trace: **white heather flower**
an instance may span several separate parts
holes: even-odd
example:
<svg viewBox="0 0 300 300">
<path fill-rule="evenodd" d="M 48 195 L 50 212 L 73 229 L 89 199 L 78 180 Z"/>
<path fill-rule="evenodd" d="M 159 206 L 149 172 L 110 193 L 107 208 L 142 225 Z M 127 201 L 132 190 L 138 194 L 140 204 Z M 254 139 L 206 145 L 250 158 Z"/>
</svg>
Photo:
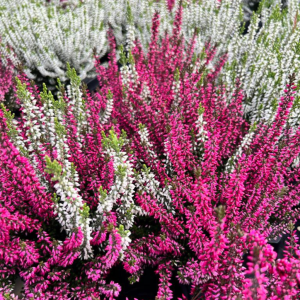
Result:
<svg viewBox="0 0 300 300">
<path fill-rule="evenodd" d="M 164 205 L 164 207 L 172 213 L 176 213 L 175 212 L 172 208 L 172 200 L 170 192 L 170 186 L 167 185 L 163 188 L 160 187 L 160 183 L 155 179 L 155 175 L 150 171 L 150 168 L 144 167 L 139 173 L 136 178 L 137 182 L 137 186 L 140 191 L 145 192 L 149 195 L 153 195 L 158 202 Z M 141 210 L 140 214 L 142 214 L 146 215 L 147 213 Z"/>
<path fill-rule="evenodd" d="M 141 41 L 144 51 L 150 41 L 151 35 L 150 31 L 153 14 L 157 10 L 161 17 L 161 24 L 159 30 L 161 36 L 166 31 L 171 32 L 175 13 L 178 8 L 178 0 L 171 13 L 169 12 L 165 1 L 154 2 L 150 0 L 108 0 L 104 1 L 94 0 L 70 0 L 64 3 L 68 9 L 64 9 L 62 5 L 56 0 L 48 3 L 38 0 L 23 0 L 19 2 L 14 2 L 7 0 L 0 0 L 0 5 L 2 9 L 0 21 L 0 33 L 2 38 L 3 50 L 16 63 L 25 60 L 25 72 L 32 80 L 36 76 L 34 71 L 38 70 L 41 75 L 53 78 L 59 77 L 62 81 L 66 81 L 66 63 L 69 62 L 77 71 L 81 79 L 95 76 L 93 57 L 93 48 L 99 57 L 103 57 L 109 51 L 106 34 L 109 25 L 113 29 L 117 44 L 127 44 L 127 49 L 131 49 L 135 36 Z M 186 1 L 183 13 L 183 25 L 182 32 L 187 41 L 193 36 L 195 27 L 199 28 L 200 35 L 197 40 L 196 53 L 200 53 L 206 41 L 210 41 L 212 45 L 219 43 L 219 52 L 225 53 L 230 39 L 239 28 L 239 6 L 242 0 L 225 0 L 221 2 L 208 0 L 204 0 L 200 2 Z M 11 45 L 17 54 L 16 59 L 3 48 L 7 44 Z M 133 24 L 128 20 L 127 11 L 128 4 L 131 9 Z M 127 35 L 122 34 L 127 29 Z"/>
<path fill-rule="evenodd" d="M 226 172 L 228 173 L 232 173 L 233 171 L 234 165 L 238 160 L 243 152 L 251 143 L 255 134 L 254 128 L 255 130 L 255 125 L 252 125 L 252 127 L 250 127 L 249 132 L 244 136 L 242 141 L 238 148 L 231 158 L 230 157 L 225 167 Z"/>
<path fill-rule="evenodd" d="M 113 98 L 109 99 L 108 98 L 106 108 L 104 113 L 101 117 L 101 123 L 103 124 L 107 123 L 107 122 L 109 119 L 111 115 L 113 108 Z"/>
<path fill-rule="evenodd" d="M 114 148 L 107 145 L 104 152 L 112 158 L 113 162 L 113 167 L 115 171 L 114 176 L 114 181 L 113 185 L 108 193 L 104 192 L 100 192 L 100 196 L 99 203 L 97 209 L 97 215 L 94 223 L 99 223 L 99 220 L 102 220 L 103 216 L 103 212 L 107 212 L 111 211 L 118 200 L 122 203 L 117 207 L 118 224 L 123 225 L 125 229 L 129 229 L 133 224 L 135 214 L 138 209 L 134 203 L 133 196 L 134 198 L 134 186 L 133 181 L 134 181 L 132 164 L 129 159 L 126 153 L 120 150 L 118 151 Z"/>
</svg>

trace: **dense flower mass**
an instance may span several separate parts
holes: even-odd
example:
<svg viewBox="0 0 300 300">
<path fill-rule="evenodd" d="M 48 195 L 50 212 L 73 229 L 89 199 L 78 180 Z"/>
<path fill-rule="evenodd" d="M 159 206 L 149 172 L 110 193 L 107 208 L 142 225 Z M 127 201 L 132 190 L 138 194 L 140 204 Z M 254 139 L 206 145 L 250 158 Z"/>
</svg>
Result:
<svg viewBox="0 0 300 300">
<path fill-rule="evenodd" d="M 106 36 L 107 28 L 112 28 L 118 45 L 126 43 L 125 33 L 131 25 L 131 31 L 138 37 L 145 51 L 150 41 L 150 31 L 152 17 L 155 11 L 159 11 L 161 16 L 160 34 L 164 35 L 165 31 L 171 32 L 175 14 L 180 1 L 170 0 L 86 0 L 25 0 L 13 3 L 9 0 L 0 0 L 0 34 L 3 39 L 0 44 L 1 52 L 7 53 L 5 45 L 9 44 L 16 52 L 15 63 L 20 62 L 24 64 L 26 74 L 32 79 L 39 80 L 47 78 L 51 84 L 55 84 L 54 78 L 59 77 L 61 81 L 66 81 L 66 63 L 69 62 L 76 70 L 81 79 L 89 78 L 94 76 L 93 50 L 101 57 L 108 53 L 108 42 Z M 183 33 L 186 38 L 190 38 L 195 28 L 199 28 L 196 51 L 201 50 L 204 43 L 210 40 L 213 44 L 219 43 L 219 52 L 227 51 L 227 46 L 233 33 L 238 31 L 241 14 L 242 0 L 236 0 L 210 1 L 212 0 L 194 1 L 182 1 L 184 6 L 183 19 Z M 128 14 L 129 7 L 132 13 L 130 17 Z M 6 54 L 12 58 L 10 53 Z"/>
<path fill-rule="evenodd" d="M 12 102 L 13 91 L 14 93 L 15 89 L 13 82 L 14 68 L 14 67 L 13 63 L 8 59 L 6 63 L 6 65 L 0 58 L 0 102 L 4 102 L 9 106 L 13 105 L 14 107 L 15 103 L 14 98 Z"/>
<path fill-rule="evenodd" d="M 131 10 L 126 11 L 129 20 L 126 32 L 126 46 L 117 48 L 113 27 L 106 33 L 110 49 L 107 67 L 103 66 L 99 56 L 95 57 L 99 86 L 96 92 L 91 94 L 69 63 L 65 72 L 70 84 L 64 86 L 59 79 L 57 85 L 58 91 L 55 98 L 44 84 L 42 92 L 21 71 L 16 79 L 16 96 L 21 107 L 21 119 L 16 118 L 2 103 L 0 116 L 0 299 L 19 299 L 14 292 L 14 280 L 19 276 L 24 283 L 21 299 L 117 299 L 121 291 L 120 284 L 110 279 L 111 270 L 116 266 L 123 266 L 131 283 L 138 282 L 147 266 L 153 266 L 158 277 L 157 300 L 174 299 L 171 280 L 174 273 L 179 284 L 190 285 L 192 299 L 300 299 L 300 249 L 294 225 L 299 216 L 300 188 L 299 182 L 300 128 L 289 120 L 299 100 L 296 74 L 288 74 L 283 91 L 269 118 L 258 118 L 256 123 L 244 113 L 246 96 L 243 78 L 233 78 L 230 88 L 222 73 L 230 62 L 230 54 L 220 54 L 216 45 L 207 41 L 199 51 L 198 31 L 195 27 L 188 41 L 182 34 L 184 4 L 168 1 L 169 10 L 177 8 L 172 31 L 160 36 L 160 12 L 155 12 L 152 22 L 150 43 L 146 53 L 141 42 L 135 38 Z M 269 241 L 285 233 L 289 235 L 283 258 L 279 260 Z"/>
</svg>

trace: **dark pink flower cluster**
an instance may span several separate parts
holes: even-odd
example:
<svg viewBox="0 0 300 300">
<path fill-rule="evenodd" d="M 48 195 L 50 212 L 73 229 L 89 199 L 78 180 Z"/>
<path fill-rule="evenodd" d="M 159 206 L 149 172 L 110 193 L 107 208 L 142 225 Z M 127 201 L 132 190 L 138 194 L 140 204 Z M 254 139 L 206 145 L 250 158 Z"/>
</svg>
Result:
<svg viewBox="0 0 300 300">
<path fill-rule="evenodd" d="M 48 179 L 41 163 L 35 171 L 30 162 L 30 158 L 20 154 L 6 133 L 8 131 L 2 111 L 0 111 L 0 209 L 1 216 L 0 223 L 0 262 L 2 291 L 4 295 L 9 295 L 16 275 L 20 276 L 25 283 L 24 299 L 66 299 L 70 297 L 77 297 L 77 299 L 92 299 L 91 296 L 107 295 L 110 299 L 118 295 L 119 287 L 112 282 L 108 286 L 102 276 L 115 264 L 121 249 L 120 234 L 114 229 L 115 222 L 113 214 L 107 215 L 106 221 L 101 229 L 94 232 L 95 236 L 94 240 L 98 245 L 105 244 L 104 254 L 96 255 L 92 261 L 87 262 L 80 259 L 83 239 L 83 233 L 80 227 L 74 230 L 68 238 L 62 233 L 55 218 L 56 213 L 53 207 L 53 184 L 48 191 L 41 183 L 36 174 L 42 172 L 46 179 Z M 84 165 L 82 165 L 82 172 L 78 172 L 82 178 L 82 194 L 83 198 L 92 189 L 93 185 L 85 183 Z M 97 193 L 95 191 L 94 198 L 86 196 L 86 202 L 92 205 Z M 49 150 L 48 154 L 55 153 L 52 148 L 50 151 L 46 142 L 43 146 Z M 87 141 L 92 144 L 96 141 L 91 137 Z M 99 170 L 90 176 L 96 178 Z M 97 157 L 92 151 L 88 156 L 92 159 L 93 154 Z M 109 172 L 102 169 L 102 176 Z M 86 172 L 92 173 L 94 169 L 90 169 Z M 96 158 L 94 163 L 98 163 L 100 168 L 99 162 Z M 105 166 L 109 168 L 109 161 Z M 107 181 L 112 174 L 106 177 Z M 74 158 L 76 153 L 74 145 Z M 34 158 L 38 161 L 38 157 Z"/>
<path fill-rule="evenodd" d="M 7 60 L 7 65 L 6 63 L 5 65 L 0 56 L 0 102 L 1 102 L 5 101 L 8 96 L 6 97 L 11 90 L 14 90 L 13 77 L 13 72 L 14 68 L 13 65 L 10 60 Z"/>
<path fill-rule="evenodd" d="M 173 299 L 171 277 L 176 270 L 179 283 L 192 285 L 193 299 L 300 299 L 300 250 L 293 225 L 299 216 L 300 191 L 299 186 L 300 169 L 296 162 L 300 152 L 300 128 L 291 128 L 287 121 L 294 99 L 295 86 L 291 77 L 272 123 L 250 124 L 244 119 L 242 105 L 243 93 L 237 80 L 235 93 L 230 94 L 217 78 L 226 60 L 226 55 L 210 70 L 209 65 L 214 58 L 215 49 L 209 45 L 198 55 L 194 53 L 196 33 L 187 50 L 181 33 L 182 7 L 177 12 L 172 35 L 167 35 L 159 42 L 159 15 L 153 17 L 152 37 L 148 53 L 144 53 L 139 42 L 126 54 L 120 49 L 122 68 L 118 68 L 115 42 L 111 30 L 108 34 L 111 50 L 108 69 L 96 63 L 100 87 L 92 97 L 84 88 L 79 90 L 80 79 L 68 68 L 71 85 L 65 89 L 61 84 L 57 100 L 45 89 L 40 93 L 21 74 L 17 92 L 22 106 L 22 120 L 16 125 L 6 110 L 0 111 L 0 245 L 1 293 L 6 297 L 10 296 L 15 276 L 19 275 L 25 282 L 24 299 L 116 299 L 120 292 L 120 285 L 107 279 L 110 269 L 120 262 L 134 281 L 138 281 L 147 265 L 154 266 L 159 277 L 157 299 Z M 268 240 L 284 233 L 292 233 L 283 259 L 278 259 Z"/>
<path fill-rule="evenodd" d="M 299 203 L 299 167 L 293 164 L 299 154 L 300 148 L 299 129 L 291 129 L 287 123 L 288 116 L 293 103 L 295 86 L 292 79 L 280 101 L 276 116 L 270 124 L 248 124 L 243 117 L 242 103 L 243 94 L 237 81 L 235 94 L 228 94 L 224 86 L 216 84 L 216 78 L 226 59 L 222 58 L 214 69 L 206 72 L 206 67 L 214 54 L 214 50 L 206 49 L 205 58 L 193 55 L 193 39 L 188 50 L 184 52 L 184 43 L 180 33 L 181 13 L 179 9 L 172 34 L 164 38 L 159 46 L 158 39 L 159 16 L 155 15 L 153 20 L 152 39 L 146 56 L 138 42 L 132 50 L 131 77 L 123 71 L 127 66 L 118 72 L 113 51 L 110 64 L 107 70 L 98 64 L 99 79 L 101 90 L 111 90 L 115 104 L 111 116 L 119 130 L 126 129 L 136 161 L 136 171 L 144 174 L 148 172 L 148 181 L 144 181 L 136 195 L 136 201 L 152 220 L 152 231 L 145 236 L 134 239 L 125 252 L 124 268 L 135 277 L 143 273 L 144 265 L 157 265 L 160 278 L 158 299 L 172 299 L 172 292 L 169 288 L 171 271 L 177 267 L 179 282 L 192 285 L 195 299 L 297 299 L 300 295 L 300 272 L 296 271 L 299 260 L 297 243 L 293 243 L 290 251 L 293 255 L 286 254 L 283 260 L 276 260 L 276 254 L 267 241 L 287 231 L 289 224 L 294 224 L 299 216 L 299 211 L 296 207 Z M 247 253 L 251 261 L 247 269 L 243 264 L 243 258 Z M 281 264 L 284 275 L 278 274 Z M 111 48 L 115 47 L 111 37 Z M 137 225 L 142 217 L 137 217 Z M 154 180 L 159 184 L 154 187 Z M 291 265 L 288 272 L 287 264 Z"/>
<path fill-rule="evenodd" d="M 112 299 L 118 296 L 121 287 L 112 281 L 106 282 L 107 273 L 117 262 L 122 250 L 121 228 L 117 227 L 117 217 L 115 211 L 107 211 L 100 214 L 96 212 L 100 194 L 100 185 L 104 191 L 110 189 L 114 175 L 113 162 L 109 156 L 104 154 L 101 144 L 103 127 L 100 123 L 96 105 L 88 93 L 84 92 L 81 100 L 87 109 L 85 128 L 79 127 L 78 119 L 82 117 L 77 115 L 73 103 L 64 90 L 60 99 L 55 101 L 52 95 L 45 90 L 41 93 L 31 85 L 24 75 L 20 74 L 23 85 L 19 86 L 18 93 L 20 99 L 22 119 L 15 123 L 7 109 L 0 110 L 0 267 L 1 271 L 0 290 L 4 298 L 12 294 L 15 277 L 19 275 L 24 282 L 24 299 L 96 299 L 102 296 Z M 63 172 L 60 177 L 54 180 L 47 164 L 47 158 L 63 167 Z M 70 216 L 76 205 L 75 201 L 79 197 L 84 203 L 77 212 Z M 61 124 L 54 115 L 59 106 L 64 112 Z M 93 259 L 87 260 L 86 253 L 93 245 Z M 66 193 L 65 212 L 60 205 Z M 81 140 L 78 127 L 85 135 Z M 65 222 L 70 222 L 72 226 L 62 226 Z M 62 178 L 64 184 L 57 188 Z M 73 172 L 77 172 L 78 178 L 74 177 Z M 70 188 L 75 181 L 74 189 Z M 80 218 L 80 224 L 77 220 L 73 218 Z M 71 164 L 71 171 L 67 168 Z"/>
</svg>

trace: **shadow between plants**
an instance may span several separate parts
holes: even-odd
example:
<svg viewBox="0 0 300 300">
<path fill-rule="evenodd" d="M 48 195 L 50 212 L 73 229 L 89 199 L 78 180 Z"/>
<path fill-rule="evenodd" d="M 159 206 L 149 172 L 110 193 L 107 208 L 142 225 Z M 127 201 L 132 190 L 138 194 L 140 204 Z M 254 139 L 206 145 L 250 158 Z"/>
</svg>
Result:
<svg viewBox="0 0 300 300">
<path fill-rule="evenodd" d="M 130 300 L 136 298 L 139 300 L 154 300 L 157 294 L 159 281 L 159 276 L 155 272 L 156 268 L 150 267 L 146 267 L 144 274 L 140 277 L 140 281 L 135 283 L 131 285 L 128 280 L 129 274 L 123 269 L 122 265 L 117 265 L 111 269 L 109 276 L 107 278 L 107 283 L 111 280 L 121 285 L 122 290 L 117 300 L 126 300 L 127 297 Z M 190 286 L 180 285 L 176 277 L 176 271 L 174 271 L 172 275 L 171 283 L 172 283 L 171 289 L 173 292 L 173 299 L 176 299 L 184 294 L 187 299 L 191 299 L 190 294 Z"/>
</svg>

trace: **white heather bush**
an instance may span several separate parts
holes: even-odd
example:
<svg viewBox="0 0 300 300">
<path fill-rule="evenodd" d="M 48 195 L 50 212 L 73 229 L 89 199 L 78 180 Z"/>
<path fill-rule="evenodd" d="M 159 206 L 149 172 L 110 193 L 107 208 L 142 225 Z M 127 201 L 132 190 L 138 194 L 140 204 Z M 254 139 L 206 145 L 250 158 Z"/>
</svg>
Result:
<svg viewBox="0 0 300 300">
<path fill-rule="evenodd" d="M 11 45 L 16 53 L 19 61 L 24 62 L 26 69 L 26 73 L 31 79 L 36 79 L 36 71 L 42 76 L 54 78 L 59 77 L 64 82 L 66 78 L 66 62 L 69 62 L 77 71 L 81 79 L 86 78 L 94 67 L 93 58 L 93 49 L 99 56 L 103 56 L 107 52 L 106 33 L 108 20 L 114 25 L 110 18 L 104 19 L 104 8 L 101 1 L 89 1 L 85 4 L 69 7 L 65 9 L 54 4 L 50 4 L 46 5 L 40 1 L 15 1 L 1 0 L 0 3 L 1 8 L 0 31 L 3 46 L 7 44 Z M 119 42 L 120 42 L 120 32 L 118 35 L 118 29 L 116 25 L 114 29 Z M 112 2 L 108 0 L 106 3 Z"/>
<path fill-rule="evenodd" d="M 18 61 L 24 62 L 26 74 L 32 79 L 42 76 L 53 78 L 58 77 L 64 82 L 66 78 L 66 61 L 75 68 L 81 79 L 95 76 L 93 58 L 93 49 L 100 58 L 108 52 L 107 33 L 108 27 L 112 28 L 118 45 L 125 44 L 132 46 L 133 39 L 138 38 L 146 52 L 150 39 L 150 29 L 152 16 L 156 10 L 160 13 L 161 19 L 159 30 L 160 35 L 171 31 L 175 13 L 180 3 L 176 0 L 174 6 L 170 12 L 166 1 L 140 0 L 86 0 L 52 1 L 48 4 L 41 0 L 26 0 L 19 2 L 12 2 L 8 0 L 0 0 L 1 11 L 0 26 L 0 34 L 2 38 L 2 52 L 7 53 L 3 45 L 10 44 L 16 53 Z M 282 95 L 288 76 L 292 73 L 296 73 L 296 82 L 300 79 L 298 74 L 300 46 L 299 42 L 300 28 L 298 22 L 300 17 L 297 12 L 299 8 L 298 0 L 291 0 L 286 3 L 286 9 L 282 9 L 280 0 L 271 1 L 267 0 L 262 1 L 257 13 L 253 13 L 251 23 L 246 34 L 241 26 L 250 13 L 247 7 L 251 7 L 251 1 L 233 0 L 211 1 L 213 0 L 193 1 L 182 1 L 183 8 L 182 33 L 188 42 L 197 30 L 197 34 L 194 54 L 200 54 L 206 42 L 212 47 L 216 46 L 215 60 L 206 68 L 214 69 L 214 63 L 223 53 L 228 53 L 228 62 L 222 73 L 222 79 L 231 93 L 234 89 L 238 77 L 246 96 L 244 112 L 252 123 L 256 120 L 272 120 L 277 107 L 277 101 Z M 299 124 L 298 101 L 296 100 L 290 118 L 290 125 Z M 127 65 L 122 68 L 122 77 L 134 76 Z"/>
<path fill-rule="evenodd" d="M 246 100 L 244 104 L 245 113 L 249 116 L 252 122 L 261 120 L 270 121 L 273 119 L 278 104 L 278 100 L 283 94 L 284 88 L 288 81 L 288 75 L 295 73 L 297 83 L 300 78 L 299 72 L 300 62 L 300 45 L 299 41 L 300 35 L 300 28 L 299 24 L 300 16 L 298 15 L 299 5 L 298 0 L 291 0 L 287 2 L 287 7 L 283 10 L 280 0 L 274 1 L 263 1 L 256 15 L 254 12 L 247 34 L 243 35 L 237 32 L 232 39 L 228 48 L 229 60 L 226 69 L 224 78 L 229 87 L 232 88 L 236 85 L 236 78 L 240 79 L 242 88 L 246 94 Z M 299 118 L 298 99 L 294 105 L 291 115 L 290 120 L 291 125 L 299 124 Z"/>
<path fill-rule="evenodd" d="M 175 12 L 178 7 L 178 2 L 170 13 L 166 1 L 141 0 L 87 0 L 83 1 L 75 0 L 61 2 L 57 0 L 47 3 L 41 0 L 24 0 L 20 1 L 0 0 L 0 36 L 2 36 L 2 44 L 1 51 L 11 56 L 3 47 L 7 44 L 12 46 L 17 55 L 15 62 L 23 62 L 25 66 L 25 72 L 30 79 L 35 79 L 39 76 L 54 78 L 59 77 L 62 81 L 66 81 L 66 63 L 69 62 L 76 70 L 81 79 L 94 76 L 93 49 L 99 57 L 103 57 L 108 51 L 106 32 L 109 26 L 113 29 L 117 44 L 125 43 L 129 36 L 139 38 L 144 48 L 149 44 L 151 22 L 154 12 L 158 10 L 161 16 L 160 33 L 171 32 Z M 223 50 L 223 44 L 227 45 L 232 35 L 238 30 L 240 17 L 239 7 L 241 0 L 224 0 L 221 4 L 217 1 L 206 0 L 202 1 L 183 1 L 184 8 L 183 23 L 183 34 L 188 38 L 192 37 L 197 27 L 200 34 L 197 40 L 196 53 L 201 51 L 205 42 L 210 41 L 212 45 L 218 43 Z M 128 3 L 131 8 L 133 27 L 128 23 Z M 129 32 L 126 38 L 125 29 Z"/>
</svg>

